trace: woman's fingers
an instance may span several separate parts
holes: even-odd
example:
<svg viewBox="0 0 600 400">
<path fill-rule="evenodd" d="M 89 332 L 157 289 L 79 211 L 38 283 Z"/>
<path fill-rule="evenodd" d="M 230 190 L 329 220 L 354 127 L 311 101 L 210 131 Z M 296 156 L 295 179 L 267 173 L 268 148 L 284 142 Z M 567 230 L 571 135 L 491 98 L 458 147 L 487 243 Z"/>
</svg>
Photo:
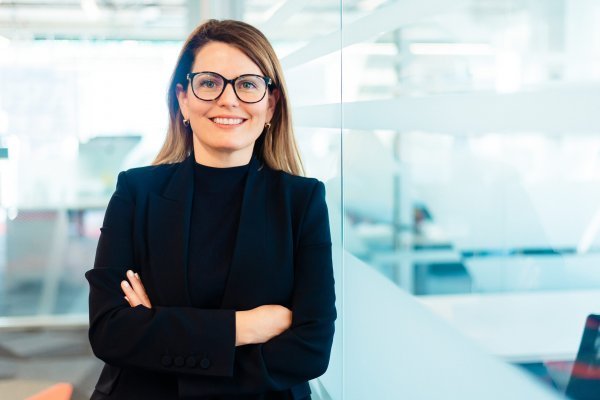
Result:
<svg viewBox="0 0 600 400">
<path fill-rule="evenodd" d="M 144 287 L 138 274 L 130 270 L 127 271 L 127 276 L 132 287 L 140 300 L 142 304 L 148 308 L 151 308 L 151 304 Z"/>
<path fill-rule="evenodd" d="M 140 304 L 142 304 L 142 303 L 139 297 L 126 279 L 121 282 L 121 288 L 125 295 L 125 299 L 129 304 L 131 307 L 135 307 Z"/>
<path fill-rule="evenodd" d="M 130 269 L 127 273 L 128 280 L 123 280 L 121 283 L 121 288 L 125 295 L 125 299 L 131 307 L 135 307 L 141 304 L 148 308 L 152 308 L 151 303 L 147 295 L 144 287 L 138 275 L 133 273 Z"/>
</svg>

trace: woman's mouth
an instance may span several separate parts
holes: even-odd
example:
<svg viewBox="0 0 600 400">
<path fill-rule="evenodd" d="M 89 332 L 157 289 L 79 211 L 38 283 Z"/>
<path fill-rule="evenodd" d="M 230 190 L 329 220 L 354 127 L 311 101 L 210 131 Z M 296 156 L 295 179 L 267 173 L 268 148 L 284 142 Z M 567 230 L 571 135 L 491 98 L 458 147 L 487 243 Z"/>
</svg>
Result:
<svg viewBox="0 0 600 400">
<path fill-rule="evenodd" d="M 214 117 L 209 119 L 215 123 L 215 124 L 229 126 L 236 126 L 240 125 L 246 121 L 246 120 L 242 118 L 220 117 Z"/>
</svg>

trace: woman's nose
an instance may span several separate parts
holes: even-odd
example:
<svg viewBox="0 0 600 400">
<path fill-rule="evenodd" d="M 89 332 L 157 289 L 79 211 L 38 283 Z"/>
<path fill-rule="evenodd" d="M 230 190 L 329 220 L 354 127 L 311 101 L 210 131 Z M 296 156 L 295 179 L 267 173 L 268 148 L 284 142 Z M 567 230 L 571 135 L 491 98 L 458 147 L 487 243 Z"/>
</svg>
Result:
<svg viewBox="0 0 600 400">
<path fill-rule="evenodd" d="M 219 105 L 231 105 L 235 106 L 239 104 L 239 100 L 237 97 L 231 84 L 227 84 L 223 92 L 219 98 L 217 100 Z"/>
</svg>

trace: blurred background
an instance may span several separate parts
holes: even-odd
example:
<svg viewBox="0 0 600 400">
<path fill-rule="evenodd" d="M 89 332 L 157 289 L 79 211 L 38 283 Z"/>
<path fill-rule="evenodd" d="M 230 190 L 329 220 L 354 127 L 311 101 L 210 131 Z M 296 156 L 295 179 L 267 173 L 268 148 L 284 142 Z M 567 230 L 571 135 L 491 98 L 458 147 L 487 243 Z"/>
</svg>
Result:
<svg viewBox="0 0 600 400">
<path fill-rule="evenodd" d="M 166 103 L 167 84 L 181 46 L 190 31 L 206 18 L 243 20 L 260 28 L 273 44 L 283 64 L 293 107 L 294 125 L 308 175 L 325 181 L 333 236 L 339 317 L 330 368 L 324 376 L 312 382 L 313 399 L 423 399 L 590 398 L 568 391 L 588 314 L 600 311 L 600 0 L 244 0 L 0 0 L 0 398 L 27 398 L 60 382 L 68 383 L 68 398 L 89 398 L 102 365 L 92 354 L 86 339 L 88 286 L 83 273 L 91 269 L 104 212 L 120 170 L 150 164 L 164 139 L 168 117 Z M 578 377 L 599 377 L 600 357 L 596 354 Z M 594 384 L 588 393 L 600 393 Z"/>
</svg>

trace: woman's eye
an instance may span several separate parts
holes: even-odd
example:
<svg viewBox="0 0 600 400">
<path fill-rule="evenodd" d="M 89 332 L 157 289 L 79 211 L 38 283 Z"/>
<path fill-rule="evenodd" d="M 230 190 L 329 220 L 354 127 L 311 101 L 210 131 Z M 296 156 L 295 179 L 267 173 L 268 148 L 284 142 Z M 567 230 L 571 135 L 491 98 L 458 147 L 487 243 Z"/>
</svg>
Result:
<svg viewBox="0 0 600 400">
<path fill-rule="evenodd" d="M 256 88 L 256 85 L 252 82 L 248 81 L 244 81 L 240 83 L 242 88 L 247 90 Z"/>
<path fill-rule="evenodd" d="M 204 80 L 200 82 L 200 87 L 207 88 L 214 88 L 216 85 L 214 81 L 206 80 Z"/>
</svg>

